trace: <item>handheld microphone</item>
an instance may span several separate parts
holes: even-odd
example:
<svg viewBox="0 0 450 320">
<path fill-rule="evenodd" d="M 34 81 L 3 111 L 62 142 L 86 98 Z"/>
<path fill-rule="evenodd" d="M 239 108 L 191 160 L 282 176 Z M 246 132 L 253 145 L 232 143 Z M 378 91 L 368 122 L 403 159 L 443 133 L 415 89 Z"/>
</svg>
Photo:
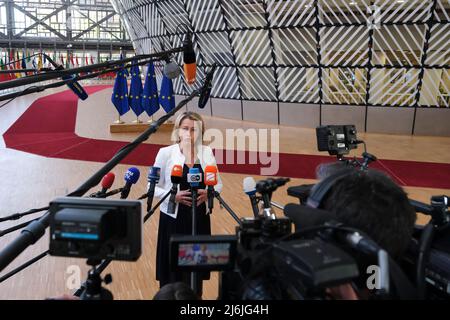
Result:
<svg viewBox="0 0 450 320">
<path fill-rule="evenodd" d="M 202 109 L 205 107 L 210 97 L 211 92 L 212 88 L 212 82 L 214 74 L 216 68 L 216 64 L 214 64 L 209 72 L 206 77 L 202 88 L 200 94 L 198 103 L 198 107 Z"/>
<path fill-rule="evenodd" d="M 194 84 L 196 79 L 196 58 L 195 53 L 193 48 L 193 44 L 191 38 L 191 34 L 192 33 L 188 32 L 184 41 L 183 46 L 184 46 L 183 57 L 184 66 L 183 66 L 185 78 L 187 83 L 190 85 Z"/>
<path fill-rule="evenodd" d="M 243 189 L 245 193 L 249 196 L 251 203 L 253 211 L 254 217 L 258 217 L 259 213 L 258 205 L 258 201 L 256 197 L 256 184 L 255 180 L 251 177 L 245 177 L 243 181 Z"/>
<path fill-rule="evenodd" d="M 147 212 L 150 212 L 152 208 L 152 205 L 154 194 L 156 184 L 159 182 L 160 176 L 160 168 L 158 167 L 152 166 L 154 167 L 150 167 L 147 178 L 148 184 L 149 182 L 149 187 L 147 193 Z"/>
<path fill-rule="evenodd" d="M 103 198 L 104 198 L 106 194 L 106 192 L 112 185 L 115 179 L 115 177 L 114 173 L 110 172 L 103 177 L 103 178 L 101 182 L 102 190 L 98 192 L 92 194 L 88 197 Z"/>
<path fill-rule="evenodd" d="M 176 204 L 175 200 L 177 191 L 178 191 L 178 186 L 181 182 L 182 181 L 183 169 L 181 165 L 174 165 L 171 172 L 171 178 L 172 186 L 167 210 L 169 214 L 174 214 L 175 212 Z"/>
<path fill-rule="evenodd" d="M 212 165 L 208 165 L 205 169 L 205 184 L 207 188 L 208 210 L 209 214 L 212 214 L 213 205 L 214 201 L 215 193 L 214 187 L 217 183 L 217 171 L 218 173 L 217 167 Z"/>
<path fill-rule="evenodd" d="M 140 171 L 135 167 L 130 167 L 127 171 L 124 176 L 124 178 L 126 182 L 125 186 L 122 189 L 120 198 L 125 200 L 128 196 L 130 192 L 131 186 L 136 183 L 139 179 L 140 175 Z"/>
</svg>

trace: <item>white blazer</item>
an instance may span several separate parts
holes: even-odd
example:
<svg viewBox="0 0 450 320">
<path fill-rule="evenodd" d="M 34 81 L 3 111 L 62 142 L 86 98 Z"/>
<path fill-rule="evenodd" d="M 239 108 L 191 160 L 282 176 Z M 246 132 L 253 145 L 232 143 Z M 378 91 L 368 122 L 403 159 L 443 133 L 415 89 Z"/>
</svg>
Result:
<svg viewBox="0 0 450 320">
<path fill-rule="evenodd" d="M 154 166 L 161 169 L 159 181 L 155 188 L 155 192 L 154 196 L 161 199 L 169 192 L 172 187 L 171 176 L 171 172 L 174 165 L 180 165 L 184 168 L 185 161 L 185 157 L 181 152 L 178 144 L 174 144 L 160 149 L 155 160 Z M 205 170 L 206 166 L 211 165 L 217 166 L 215 158 L 211 148 L 208 146 L 201 145 L 197 147 L 197 153 L 202 169 Z M 177 218 L 178 208 L 178 203 L 176 204 L 175 213 L 171 214 L 166 213 L 168 210 L 169 196 L 160 204 L 160 211 L 173 218 Z M 221 192 L 222 188 L 222 181 L 219 173 L 217 174 L 218 183 L 215 187 L 216 192 Z"/>
</svg>

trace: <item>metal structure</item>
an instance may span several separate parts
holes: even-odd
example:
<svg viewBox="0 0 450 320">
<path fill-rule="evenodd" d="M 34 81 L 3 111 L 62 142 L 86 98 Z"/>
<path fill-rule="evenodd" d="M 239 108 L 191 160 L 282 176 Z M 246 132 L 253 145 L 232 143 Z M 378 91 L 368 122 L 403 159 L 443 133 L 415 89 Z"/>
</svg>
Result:
<svg viewBox="0 0 450 320">
<path fill-rule="evenodd" d="M 187 24 L 194 33 L 194 38 L 201 78 L 205 67 L 218 63 L 212 97 L 246 100 L 342 105 L 413 107 L 450 107 L 450 73 L 449 68 L 450 46 L 450 0 L 223 0 L 111 0 L 112 4 L 123 20 L 137 53 L 149 53 L 180 44 L 185 33 L 176 27 L 181 23 Z M 174 87 L 178 94 L 187 94 L 193 90 L 178 79 Z"/>
<path fill-rule="evenodd" d="M 106 56 L 111 57 L 111 52 L 122 49 L 133 51 L 132 45 L 119 17 L 116 13 L 108 0 L 9 0 L 0 2 L 0 43 L 2 48 L 6 50 L 19 48 L 27 50 L 34 49 L 58 52 L 63 52 L 75 50 L 82 51 L 88 50 L 97 52 L 96 59 L 100 57 L 99 52 L 110 53 Z"/>
</svg>

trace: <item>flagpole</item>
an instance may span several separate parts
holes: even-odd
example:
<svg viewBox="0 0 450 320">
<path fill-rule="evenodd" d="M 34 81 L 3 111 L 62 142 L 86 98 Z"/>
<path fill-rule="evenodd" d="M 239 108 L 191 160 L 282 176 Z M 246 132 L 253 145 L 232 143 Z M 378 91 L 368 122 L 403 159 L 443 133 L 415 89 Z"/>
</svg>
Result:
<svg viewBox="0 0 450 320">
<path fill-rule="evenodd" d="M 124 124 L 125 122 L 121 120 L 121 118 L 119 114 L 118 119 L 113 123 L 118 124 Z"/>
</svg>

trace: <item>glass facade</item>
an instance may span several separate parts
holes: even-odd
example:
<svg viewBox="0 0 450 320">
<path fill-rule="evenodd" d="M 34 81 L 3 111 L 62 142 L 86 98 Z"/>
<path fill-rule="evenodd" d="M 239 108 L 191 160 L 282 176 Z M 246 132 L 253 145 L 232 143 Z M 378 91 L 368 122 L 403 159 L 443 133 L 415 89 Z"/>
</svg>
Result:
<svg viewBox="0 0 450 320">
<path fill-rule="evenodd" d="M 449 69 L 450 47 L 450 1 L 445 0 L 226 0 L 111 0 L 112 4 L 123 20 L 138 53 L 149 53 L 180 45 L 184 35 L 183 28 L 176 28 L 181 23 L 187 24 L 194 33 L 194 39 L 200 72 L 215 62 L 218 66 L 217 73 L 214 79 L 213 96 L 219 98 L 323 104 L 412 107 L 450 107 L 450 76 Z M 183 81 L 179 80 L 175 86 L 178 94 L 186 94 L 192 89 L 184 85 Z M 176 60 L 181 63 L 179 55 Z"/>
</svg>

